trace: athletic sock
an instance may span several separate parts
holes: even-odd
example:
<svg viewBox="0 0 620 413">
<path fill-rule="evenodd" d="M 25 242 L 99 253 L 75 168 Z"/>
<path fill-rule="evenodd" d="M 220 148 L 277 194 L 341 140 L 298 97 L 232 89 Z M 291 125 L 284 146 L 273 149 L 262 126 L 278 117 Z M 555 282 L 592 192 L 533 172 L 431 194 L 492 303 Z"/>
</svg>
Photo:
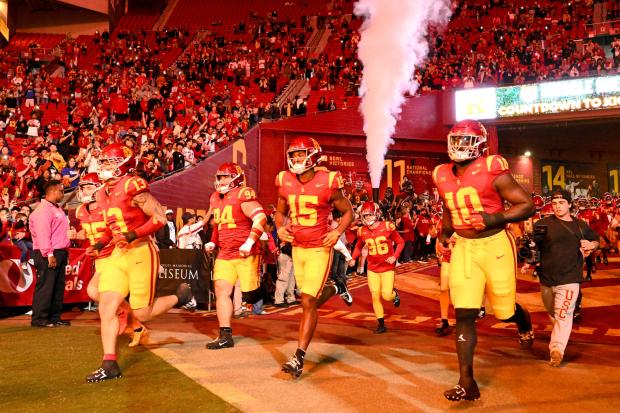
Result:
<svg viewBox="0 0 620 413">
<path fill-rule="evenodd" d="M 306 351 L 300 348 L 298 348 L 295 353 L 296 358 L 297 358 L 302 365 L 303 367 L 304 360 L 306 353 Z"/>
<path fill-rule="evenodd" d="M 460 379 L 459 384 L 466 385 L 471 380 L 473 380 L 473 362 L 474 352 L 477 342 L 476 325 L 475 323 L 479 309 L 456 309 L 456 332 L 455 336 L 456 340 L 456 345 L 460 371 Z"/>
</svg>

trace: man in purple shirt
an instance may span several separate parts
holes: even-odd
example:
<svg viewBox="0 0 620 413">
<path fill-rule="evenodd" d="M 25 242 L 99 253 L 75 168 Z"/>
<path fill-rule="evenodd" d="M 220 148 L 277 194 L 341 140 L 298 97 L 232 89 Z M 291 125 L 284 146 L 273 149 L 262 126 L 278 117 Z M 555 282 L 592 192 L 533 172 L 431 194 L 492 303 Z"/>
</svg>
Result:
<svg viewBox="0 0 620 413">
<path fill-rule="evenodd" d="M 36 327 L 46 327 L 69 326 L 69 321 L 61 320 L 65 285 L 65 270 L 68 260 L 68 249 L 70 245 L 70 241 L 68 237 L 69 221 L 64 211 L 58 204 L 64 196 L 62 184 L 57 180 L 51 180 L 44 185 L 44 198 L 39 205 L 31 214 L 29 220 L 33 243 L 33 258 L 37 273 L 37 280 L 33 300 L 31 326 Z"/>
</svg>

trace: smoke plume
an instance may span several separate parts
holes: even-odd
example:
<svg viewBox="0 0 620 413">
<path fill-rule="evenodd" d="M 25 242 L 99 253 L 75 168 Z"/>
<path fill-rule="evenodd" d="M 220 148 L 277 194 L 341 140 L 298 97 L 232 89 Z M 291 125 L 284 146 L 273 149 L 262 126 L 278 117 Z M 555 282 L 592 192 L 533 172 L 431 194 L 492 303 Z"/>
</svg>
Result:
<svg viewBox="0 0 620 413">
<path fill-rule="evenodd" d="M 367 137 L 367 159 L 373 188 L 378 188 L 384 164 L 384 157 L 388 148 L 394 142 L 391 138 L 395 130 L 398 115 L 400 114 L 405 92 L 415 93 L 418 87 L 413 78 L 414 69 L 424 61 L 428 52 L 428 44 L 426 37 L 429 24 L 446 25 L 451 14 L 450 0 L 358 0 L 354 10 L 355 14 L 364 17 L 365 21 L 361 28 L 361 38 L 358 48 L 358 55 L 364 67 L 360 93 L 362 97 L 360 108 L 364 121 L 364 131 Z"/>
</svg>

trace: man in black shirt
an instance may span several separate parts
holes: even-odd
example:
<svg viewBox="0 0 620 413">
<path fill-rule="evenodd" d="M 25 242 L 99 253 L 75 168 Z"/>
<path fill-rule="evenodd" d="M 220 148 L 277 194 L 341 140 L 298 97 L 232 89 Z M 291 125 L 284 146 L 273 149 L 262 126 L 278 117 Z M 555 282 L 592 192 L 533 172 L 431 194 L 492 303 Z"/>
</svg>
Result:
<svg viewBox="0 0 620 413">
<path fill-rule="evenodd" d="M 599 235 L 584 221 L 570 216 L 571 194 L 565 189 L 552 193 L 552 203 L 554 215 L 542 219 L 536 222 L 535 227 L 536 241 L 540 251 L 540 263 L 537 270 L 541 284 L 541 293 L 544 306 L 553 320 L 553 328 L 549 345 L 550 355 L 550 365 L 556 367 L 560 365 L 571 333 L 573 321 L 573 314 L 583 278 L 582 270 L 584 259 L 598 247 Z"/>
</svg>

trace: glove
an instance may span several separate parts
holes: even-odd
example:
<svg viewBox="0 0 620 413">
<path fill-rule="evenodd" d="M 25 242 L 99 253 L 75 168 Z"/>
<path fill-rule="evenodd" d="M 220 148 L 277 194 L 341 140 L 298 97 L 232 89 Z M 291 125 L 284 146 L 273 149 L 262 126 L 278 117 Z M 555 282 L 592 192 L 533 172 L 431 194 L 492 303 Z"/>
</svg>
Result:
<svg viewBox="0 0 620 413">
<path fill-rule="evenodd" d="M 255 242 L 253 239 L 248 238 L 239 248 L 240 255 L 245 257 L 249 255 L 252 248 Z"/>
<path fill-rule="evenodd" d="M 204 248 L 206 252 L 212 252 L 216 247 L 215 243 L 211 242 L 209 242 L 205 244 Z"/>
</svg>

